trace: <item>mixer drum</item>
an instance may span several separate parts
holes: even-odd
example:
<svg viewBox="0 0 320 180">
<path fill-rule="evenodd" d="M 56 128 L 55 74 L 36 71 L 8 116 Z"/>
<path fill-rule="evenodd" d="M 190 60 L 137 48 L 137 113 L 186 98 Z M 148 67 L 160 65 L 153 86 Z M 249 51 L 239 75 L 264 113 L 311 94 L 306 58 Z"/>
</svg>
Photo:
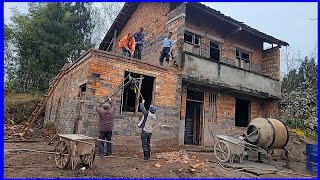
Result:
<svg viewBox="0 0 320 180">
<path fill-rule="evenodd" d="M 253 120 L 252 120 L 250 124 L 248 126 L 246 131 L 247 137 L 248 135 L 247 140 L 251 143 L 260 147 L 264 149 L 269 149 L 269 148 L 273 149 L 278 148 L 284 148 L 288 142 L 289 138 L 289 133 L 287 127 L 280 121 L 276 119 L 264 118 L 257 118 Z"/>
</svg>

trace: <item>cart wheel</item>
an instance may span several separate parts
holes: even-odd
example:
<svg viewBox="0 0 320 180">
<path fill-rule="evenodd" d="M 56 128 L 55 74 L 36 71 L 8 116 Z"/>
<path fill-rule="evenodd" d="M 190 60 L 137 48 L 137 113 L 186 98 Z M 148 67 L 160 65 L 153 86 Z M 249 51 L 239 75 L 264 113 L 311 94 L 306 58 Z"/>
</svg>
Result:
<svg viewBox="0 0 320 180">
<path fill-rule="evenodd" d="M 214 151 L 215 155 L 218 160 L 218 161 L 223 162 L 223 163 L 228 161 L 230 159 L 231 153 L 229 145 L 225 142 L 221 140 L 220 140 L 215 144 L 214 149 Z"/>
<path fill-rule="evenodd" d="M 92 168 L 94 159 L 95 159 L 95 153 L 92 154 L 80 155 L 80 159 L 83 164 L 89 165 L 90 168 Z"/>
<path fill-rule="evenodd" d="M 69 143 L 65 141 L 59 141 L 55 148 L 55 152 L 58 154 L 55 154 L 55 160 L 56 164 L 59 168 L 63 169 L 67 167 L 70 161 L 71 155 L 71 149 Z"/>
</svg>

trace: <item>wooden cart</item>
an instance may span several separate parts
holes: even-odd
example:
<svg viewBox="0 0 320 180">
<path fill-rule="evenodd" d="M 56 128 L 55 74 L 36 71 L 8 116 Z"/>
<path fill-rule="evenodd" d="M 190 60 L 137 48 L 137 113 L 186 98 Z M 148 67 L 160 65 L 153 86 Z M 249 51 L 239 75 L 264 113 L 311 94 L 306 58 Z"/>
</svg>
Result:
<svg viewBox="0 0 320 180">
<path fill-rule="evenodd" d="M 57 167 L 61 168 L 62 169 L 67 168 L 71 161 L 71 167 L 74 171 L 76 167 L 79 159 L 83 164 L 87 164 L 91 168 L 92 168 L 94 159 L 95 157 L 95 144 L 97 140 L 97 139 L 83 135 L 79 134 L 58 134 L 59 140 L 59 141 L 55 148 L 55 160 Z"/>
</svg>

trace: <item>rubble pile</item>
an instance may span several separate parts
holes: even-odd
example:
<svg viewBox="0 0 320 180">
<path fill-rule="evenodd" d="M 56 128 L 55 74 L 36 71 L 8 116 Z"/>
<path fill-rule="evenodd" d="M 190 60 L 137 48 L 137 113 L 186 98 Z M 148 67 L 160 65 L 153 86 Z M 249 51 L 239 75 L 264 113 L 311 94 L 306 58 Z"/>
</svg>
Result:
<svg viewBox="0 0 320 180">
<path fill-rule="evenodd" d="M 23 127 L 23 125 L 15 125 L 5 124 L 4 127 L 4 133 L 5 139 L 8 138 L 6 139 L 10 139 L 14 136 L 18 135 L 19 131 L 20 133 Z"/>
<path fill-rule="evenodd" d="M 28 129 L 28 134 L 24 137 L 22 137 L 20 136 L 22 131 L 24 127 L 24 125 L 19 124 L 21 125 L 15 124 L 17 125 L 8 124 L 4 124 L 4 140 L 25 140 L 29 139 L 30 140 L 41 139 L 41 137 L 45 137 L 45 135 L 43 131 L 39 129 Z"/>
<path fill-rule="evenodd" d="M 169 163 L 173 163 L 180 162 L 186 164 L 188 164 L 190 160 L 189 154 L 184 150 L 179 150 L 181 151 L 165 152 L 161 153 L 157 153 L 156 158 L 158 159 L 162 159 L 166 162 Z"/>
</svg>

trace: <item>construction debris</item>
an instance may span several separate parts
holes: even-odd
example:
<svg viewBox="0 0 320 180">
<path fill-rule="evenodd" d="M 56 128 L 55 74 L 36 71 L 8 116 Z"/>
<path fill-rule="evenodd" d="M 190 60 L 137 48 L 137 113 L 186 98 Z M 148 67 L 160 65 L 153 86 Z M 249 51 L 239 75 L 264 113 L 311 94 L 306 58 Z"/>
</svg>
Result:
<svg viewBox="0 0 320 180">
<path fill-rule="evenodd" d="M 161 166 L 161 164 L 157 163 L 156 162 L 155 167 L 160 168 Z"/>
<path fill-rule="evenodd" d="M 166 152 L 162 153 L 158 153 L 156 156 L 157 159 L 162 159 L 168 163 L 174 163 L 178 162 L 186 164 L 188 164 L 190 160 L 189 154 L 184 150 L 179 150 L 181 151 Z"/>
</svg>

